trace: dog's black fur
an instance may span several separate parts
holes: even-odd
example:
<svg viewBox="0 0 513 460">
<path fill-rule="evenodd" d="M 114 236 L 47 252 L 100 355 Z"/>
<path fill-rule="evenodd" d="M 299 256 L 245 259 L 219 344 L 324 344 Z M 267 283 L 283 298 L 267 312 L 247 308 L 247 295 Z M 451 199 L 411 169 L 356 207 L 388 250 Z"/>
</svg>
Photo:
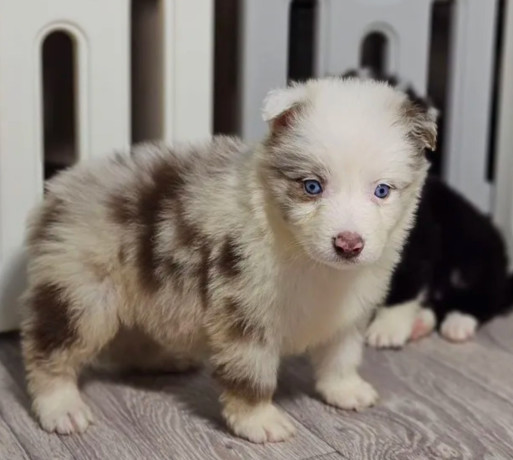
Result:
<svg viewBox="0 0 513 460">
<path fill-rule="evenodd" d="M 429 176 L 425 184 L 418 209 L 416 222 L 404 248 L 401 261 L 394 274 L 385 306 L 390 306 L 417 298 L 424 292 L 425 305 L 434 310 L 439 325 L 448 313 L 455 311 L 472 315 L 481 323 L 507 311 L 513 299 L 513 279 L 507 272 L 508 263 L 505 245 L 501 236 L 490 220 L 464 198 L 436 177 Z"/>
<path fill-rule="evenodd" d="M 385 308 L 423 296 L 425 306 L 434 311 L 439 326 L 449 312 L 455 311 L 472 315 L 481 323 L 508 311 L 513 301 L 513 276 L 508 275 L 508 264 L 505 245 L 502 237 L 489 218 L 476 209 L 471 203 L 441 180 L 430 174 L 425 184 L 417 213 L 417 219 L 403 251 L 402 258 L 393 276 Z M 401 86 L 399 79 L 393 76 L 378 74 L 367 69 L 346 72 L 343 77 L 369 78 L 386 81 L 393 87 Z M 403 86 L 406 93 L 413 102 L 424 107 L 433 107 L 428 97 L 420 97 L 411 86 Z"/>
</svg>

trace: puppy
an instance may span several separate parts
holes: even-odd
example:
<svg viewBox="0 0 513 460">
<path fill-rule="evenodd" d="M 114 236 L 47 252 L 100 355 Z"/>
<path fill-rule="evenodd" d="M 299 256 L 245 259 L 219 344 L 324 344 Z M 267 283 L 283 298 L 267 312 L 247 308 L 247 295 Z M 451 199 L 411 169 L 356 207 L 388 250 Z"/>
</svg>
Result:
<svg viewBox="0 0 513 460">
<path fill-rule="evenodd" d="M 415 339 L 427 334 L 438 326 L 443 337 L 454 342 L 464 341 L 473 336 L 478 325 L 508 310 L 513 301 L 513 281 L 507 272 L 508 264 L 504 242 L 498 230 L 493 226 L 492 222 L 465 199 L 439 179 L 430 176 L 426 182 L 418 210 L 416 222 L 404 250 L 401 261 L 392 278 L 391 289 L 384 306 L 378 312 L 367 333 L 367 343 L 379 347 L 401 347 L 411 338 Z"/>
<path fill-rule="evenodd" d="M 319 395 L 329 404 L 344 409 L 360 409 L 374 404 L 378 393 L 358 375 L 365 327 L 374 308 L 384 300 L 393 270 L 413 220 L 428 165 L 423 151 L 436 145 L 435 115 L 386 84 L 331 77 L 270 92 L 262 110 L 270 128 L 266 140 L 251 148 L 232 138 L 218 137 L 203 145 L 175 148 L 150 143 L 135 148 L 131 156 L 119 156 L 76 166 L 50 181 L 46 198 L 30 218 L 27 238 L 29 287 L 23 298 L 25 313 L 22 328 L 22 345 L 29 392 L 33 399 L 33 409 L 43 429 L 64 434 L 86 430 L 93 416 L 79 393 L 76 380 L 81 369 L 128 331 L 143 331 L 163 348 L 161 354 L 152 356 L 152 366 L 166 368 L 175 363 L 178 370 L 208 359 L 220 385 L 223 416 L 234 433 L 253 442 L 282 441 L 295 431 L 290 419 L 272 403 L 281 356 L 308 352 L 312 359 Z"/>
</svg>

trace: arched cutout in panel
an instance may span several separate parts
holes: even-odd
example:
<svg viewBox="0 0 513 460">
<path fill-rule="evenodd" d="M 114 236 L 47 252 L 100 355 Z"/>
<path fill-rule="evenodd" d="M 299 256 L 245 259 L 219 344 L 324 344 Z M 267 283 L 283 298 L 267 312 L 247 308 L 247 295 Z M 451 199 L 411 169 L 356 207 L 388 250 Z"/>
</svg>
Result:
<svg viewBox="0 0 513 460">
<path fill-rule="evenodd" d="M 163 4 L 164 0 L 132 0 L 131 27 L 131 67 L 132 85 L 131 89 L 132 113 L 132 143 L 161 139 L 163 134 L 163 103 L 164 99 L 163 70 L 164 63 L 163 56 L 164 31 Z"/>
<path fill-rule="evenodd" d="M 56 31 L 51 33 L 44 39 L 41 50 L 42 56 L 42 85 L 44 154 L 44 175 L 45 181 L 57 172 L 70 166 L 77 160 L 77 132 L 76 123 L 77 103 L 75 90 L 76 86 L 76 80 L 75 57 L 76 49 L 74 40 L 69 34 L 63 31 Z"/>
<path fill-rule="evenodd" d="M 317 0 L 293 0 L 291 3 L 289 17 L 289 39 L 288 62 L 288 80 L 303 81 L 312 77 L 314 71 L 313 67 L 314 63 L 314 35 L 315 19 L 317 4 Z"/>
<path fill-rule="evenodd" d="M 383 74 L 386 70 L 386 61 L 388 50 L 388 42 L 387 38 L 383 33 L 375 31 L 368 34 L 362 42 L 361 48 L 360 63 L 361 67 L 373 69 L 378 74 Z"/>
<path fill-rule="evenodd" d="M 426 152 L 432 164 L 430 172 L 436 175 L 442 175 L 443 156 L 444 154 L 443 149 L 445 133 L 445 116 L 449 74 L 450 44 L 450 39 L 452 32 L 452 26 L 453 22 L 452 17 L 454 13 L 454 1 L 443 1 L 437 0 L 432 4 L 431 27 L 431 37 L 429 63 L 428 88 L 427 92 L 440 113 L 438 121 L 438 132 L 437 149 L 436 153 Z"/>
<path fill-rule="evenodd" d="M 214 134 L 223 134 L 236 135 L 240 123 L 239 114 L 239 102 L 238 98 L 239 88 L 240 47 L 241 47 L 239 24 L 241 12 L 240 0 L 224 0 L 215 2 L 214 36 L 214 116 Z"/>
</svg>

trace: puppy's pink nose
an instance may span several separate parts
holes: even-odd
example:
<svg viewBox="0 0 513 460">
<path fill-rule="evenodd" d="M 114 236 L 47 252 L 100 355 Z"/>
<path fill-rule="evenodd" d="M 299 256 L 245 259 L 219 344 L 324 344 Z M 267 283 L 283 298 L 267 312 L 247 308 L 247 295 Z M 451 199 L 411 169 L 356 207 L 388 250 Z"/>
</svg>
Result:
<svg viewBox="0 0 513 460">
<path fill-rule="evenodd" d="M 364 242 L 361 236 L 356 233 L 352 232 L 342 232 L 335 237 L 333 242 L 336 252 L 341 256 L 348 259 L 356 257 L 360 254 L 364 247 Z"/>
</svg>

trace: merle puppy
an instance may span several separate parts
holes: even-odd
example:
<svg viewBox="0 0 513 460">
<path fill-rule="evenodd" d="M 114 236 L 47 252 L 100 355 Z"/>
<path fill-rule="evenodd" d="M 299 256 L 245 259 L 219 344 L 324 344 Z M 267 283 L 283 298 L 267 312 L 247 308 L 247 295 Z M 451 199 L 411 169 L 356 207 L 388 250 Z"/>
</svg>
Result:
<svg viewBox="0 0 513 460">
<path fill-rule="evenodd" d="M 235 138 L 217 137 L 196 145 L 143 144 L 123 154 L 80 163 L 49 181 L 47 195 L 29 219 L 27 232 L 28 286 L 23 298 L 22 347 L 28 388 L 34 412 L 44 430 L 65 434 L 86 431 L 94 416 L 79 392 L 78 378 L 83 368 L 97 363 L 104 352 L 118 364 L 114 347 L 128 366 L 145 370 L 186 370 L 207 360 L 218 383 L 224 421 L 235 434 L 256 443 L 284 441 L 295 432 L 294 422 L 273 403 L 280 361 L 285 356 L 308 353 L 312 362 L 318 394 L 326 403 L 344 409 L 363 409 L 377 402 L 377 391 L 358 374 L 366 326 L 375 308 L 382 303 L 413 220 L 429 165 L 424 152 L 436 145 L 437 128 L 435 114 L 410 101 L 406 95 L 384 83 L 347 78 L 325 78 L 270 91 L 263 105 L 263 116 L 269 126 L 268 135 L 253 147 Z M 137 336 L 139 332 L 156 344 L 151 354 Z"/>
</svg>

